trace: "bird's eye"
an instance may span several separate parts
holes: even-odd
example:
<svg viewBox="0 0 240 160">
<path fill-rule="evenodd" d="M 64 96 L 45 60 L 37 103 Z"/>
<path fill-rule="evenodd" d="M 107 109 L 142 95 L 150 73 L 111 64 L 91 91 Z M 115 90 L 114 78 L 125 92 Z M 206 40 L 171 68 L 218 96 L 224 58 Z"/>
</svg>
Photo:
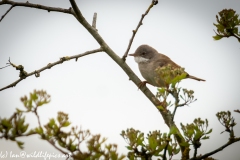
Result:
<svg viewBox="0 0 240 160">
<path fill-rule="evenodd" d="M 142 56 L 146 55 L 146 52 L 142 52 L 141 54 Z"/>
</svg>

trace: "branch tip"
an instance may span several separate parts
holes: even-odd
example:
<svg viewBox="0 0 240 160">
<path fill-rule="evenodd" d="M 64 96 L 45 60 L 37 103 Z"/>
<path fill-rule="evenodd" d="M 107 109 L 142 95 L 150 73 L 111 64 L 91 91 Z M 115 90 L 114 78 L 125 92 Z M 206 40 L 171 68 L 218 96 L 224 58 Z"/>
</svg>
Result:
<svg viewBox="0 0 240 160">
<path fill-rule="evenodd" d="M 96 29 L 97 31 L 96 25 L 97 17 L 97 13 L 95 12 L 93 16 L 92 27 Z"/>
<path fill-rule="evenodd" d="M 145 12 L 145 13 L 141 15 L 141 18 L 135 30 L 133 30 L 133 33 L 129 43 L 127 49 L 122 58 L 123 61 L 125 61 L 127 56 L 132 44 L 134 38 L 137 32 L 141 25 L 143 25 L 142 21 L 143 21 L 144 18 L 148 13 L 153 6 L 154 4 L 155 6 L 158 2 L 158 0 L 152 0 L 152 2 L 148 8 Z"/>
</svg>

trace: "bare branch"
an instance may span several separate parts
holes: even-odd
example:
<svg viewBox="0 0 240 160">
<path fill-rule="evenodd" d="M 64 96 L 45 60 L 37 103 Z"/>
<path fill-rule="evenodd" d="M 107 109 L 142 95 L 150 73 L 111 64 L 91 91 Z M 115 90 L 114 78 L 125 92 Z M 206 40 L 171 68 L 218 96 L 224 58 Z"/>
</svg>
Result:
<svg viewBox="0 0 240 160">
<path fill-rule="evenodd" d="M 97 29 L 96 26 L 97 17 L 97 13 L 94 13 L 92 24 L 92 27 L 96 29 Z"/>
<path fill-rule="evenodd" d="M 6 0 L 2 1 L 0 1 L 0 5 L 4 5 L 7 4 L 11 5 L 11 6 L 3 16 L 1 17 L 0 22 L 2 21 L 2 20 L 12 8 L 18 6 L 27 7 L 39 9 L 48 11 L 49 13 L 50 11 L 59 12 L 66 13 L 74 15 L 74 14 L 71 9 L 72 8 L 66 9 L 62 8 L 52 7 L 36 4 L 30 3 L 28 1 L 26 2 L 17 2 Z"/>
<path fill-rule="evenodd" d="M 97 49 L 85 52 L 85 53 L 80 54 L 68 57 L 64 57 L 60 58 L 61 59 L 53 63 L 50 63 L 46 66 L 38 70 L 32 71 L 34 72 L 28 73 L 24 76 L 26 77 L 19 77 L 21 78 L 11 84 L 7 86 L 0 89 L 0 91 L 4 90 L 8 88 L 16 86 L 19 82 L 28 77 L 34 75 L 37 77 L 41 76 L 40 75 L 40 71 L 41 72 L 47 69 L 52 69 L 50 68 L 56 65 L 61 64 L 65 61 L 73 59 L 77 59 L 76 60 L 80 57 L 81 57 L 91 54 L 99 52 L 102 52 L 103 50 L 104 49 L 101 48 Z"/>
<path fill-rule="evenodd" d="M 196 147 L 194 147 L 194 151 L 193 158 L 196 158 L 197 154 L 197 152 L 198 148 Z"/>
<path fill-rule="evenodd" d="M 233 140 L 229 140 L 227 143 L 215 150 L 204 155 L 194 158 L 188 159 L 191 160 L 201 160 L 206 158 L 220 151 L 221 151 L 228 146 L 238 141 L 240 141 L 240 137 L 238 138 L 234 138 Z"/>
<path fill-rule="evenodd" d="M 240 37 L 233 33 L 232 32 L 232 36 L 238 39 L 239 43 L 240 41 Z"/>
<path fill-rule="evenodd" d="M 234 112 L 240 113 L 240 110 L 236 109 L 238 110 L 234 110 Z"/>
<path fill-rule="evenodd" d="M 5 66 L 0 68 L 1 69 L 11 66 L 12 65 L 7 65 Z"/>
<path fill-rule="evenodd" d="M 165 145 L 163 156 L 163 160 L 167 160 L 167 159 L 166 155 L 169 144 L 169 141 L 170 140 L 168 140 L 166 146 Z M 171 137 L 169 136 L 168 136 L 168 139 Z"/>
<path fill-rule="evenodd" d="M 44 139 L 48 142 L 52 145 L 52 146 L 63 154 L 67 155 L 66 156 L 70 156 L 69 153 L 64 151 L 58 147 L 56 145 L 54 141 L 50 139 L 51 140 Z M 68 157 L 68 158 L 69 158 L 70 157 Z"/>
<path fill-rule="evenodd" d="M 12 5 L 1 18 L 0 21 L 0 23 L 3 19 L 8 13 L 9 11 L 10 13 L 10 10 L 15 6 L 13 5 Z"/>
<path fill-rule="evenodd" d="M 144 18 L 148 13 L 152 7 L 158 3 L 158 2 L 157 0 L 153 0 L 152 2 L 144 14 L 142 14 L 141 18 L 135 30 L 132 31 L 133 33 L 128 45 L 127 49 L 123 57 L 122 56 L 123 61 L 125 61 L 127 56 L 132 44 L 134 38 L 138 30 L 143 23 L 142 22 Z"/>
</svg>

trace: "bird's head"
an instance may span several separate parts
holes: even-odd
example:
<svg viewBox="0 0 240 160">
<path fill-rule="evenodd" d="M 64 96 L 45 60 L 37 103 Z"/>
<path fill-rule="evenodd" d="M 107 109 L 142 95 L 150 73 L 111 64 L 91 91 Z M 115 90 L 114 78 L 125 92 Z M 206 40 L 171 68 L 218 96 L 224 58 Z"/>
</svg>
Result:
<svg viewBox="0 0 240 160">
<path fill-rule="evenodd" d="M 153 48 L 147 45 L 143 45 L 139 46 L 136 50 L 135 53 L 131 54 L 128 55 L 130 56 L 134 56 L 135 61 L 138 63 L 145 63 L 150 61 L 148 60 L 150 60 L 156 55 L 157 51 Z"/>
</svg>

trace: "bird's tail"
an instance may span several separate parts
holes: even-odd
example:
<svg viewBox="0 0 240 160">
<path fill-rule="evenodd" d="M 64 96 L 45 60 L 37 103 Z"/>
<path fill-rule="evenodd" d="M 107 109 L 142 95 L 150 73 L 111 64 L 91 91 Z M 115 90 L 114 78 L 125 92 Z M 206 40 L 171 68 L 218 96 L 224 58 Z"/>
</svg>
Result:
<svg viewBox="0 0 240 160">
<path fill-rule="evenodd" d="M 204 79 L 200 79 L 200 78 L 189 75 L 186 77 L 189 78 L 199 81 L 206 81 Z"/>
</svg>

